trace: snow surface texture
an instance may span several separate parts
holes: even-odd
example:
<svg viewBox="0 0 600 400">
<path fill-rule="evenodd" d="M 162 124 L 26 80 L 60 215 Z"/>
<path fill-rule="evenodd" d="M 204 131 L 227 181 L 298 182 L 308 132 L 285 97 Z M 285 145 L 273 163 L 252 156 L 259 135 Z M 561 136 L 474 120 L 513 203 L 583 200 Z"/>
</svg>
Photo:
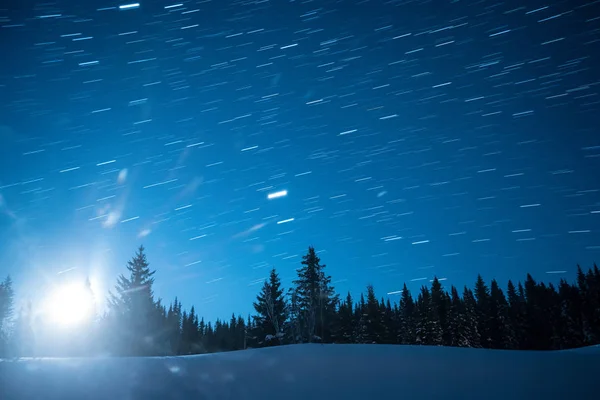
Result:
<svg viewBox="0 0 600 400">
<path fill-rule="evenodd" d="M 26 359 L 0 362 L 0 400 L 23 399 L 113 399 L 117 400 L 144 399 L 234 399 L 281 400 L 344 399 L 427 399 L 434 398 L 457 399 L 597 399 L 594 394 L 600 369 L 600 347 L 571 351 L 542 352 L 485 350 L 418 346 L 357 345 L 317 345 L 275 347 L 235 352 L 181 357 L 66 359 Z"/>
</svg>

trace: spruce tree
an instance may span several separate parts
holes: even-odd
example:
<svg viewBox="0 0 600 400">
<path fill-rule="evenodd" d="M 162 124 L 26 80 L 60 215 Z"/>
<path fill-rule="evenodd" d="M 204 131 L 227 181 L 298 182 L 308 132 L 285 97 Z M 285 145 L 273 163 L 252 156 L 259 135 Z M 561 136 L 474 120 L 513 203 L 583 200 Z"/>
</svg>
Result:
<svg viewBox="0 0 600 400">
<path fill-rule="evenodd" d="M 125 355 L 153 355 L 163 353 L 167 343 L 157 342 L 157 333 L 161 331 L 164 325 L 157 307 L 158 302 L 154 298 L 152 287 L 154 282 L 153 276 L 155 272 L 150 270 L 146 257 L 143 246 L 140 246 L 136 254 L 127 264 L 128 278 L 122 274 L 118 277 L 115 294 L 109 292 L 109 317 L 112 324 L 112 350 Z"/>
<path fill-rule="evenodd" d="M 358 303 L 355 308 L 355 334 L 354 332 L 355 343 L 362 344 L 368 344 L 370 339 L 368 329 L 368 320 L 367 305 L 363 294 L 361 293 L 360 299 Z"/>
<path fill-rule="evenodd" d="M 477 305 L 475 297 L 472 291 L 465 286 L 463 293 L 464 315 L 465 320 L 464 331 L 464 336 L 466 343 L 469 343 L 468 347 L 473 347 L 477 348 L 482 347 L 481 342 L 481 336 L 479 332 L 479 327 Z"/>
<path fill-rule="evenodd" d="M 415 309 L 415 305 L 414 300 L 406 284 L 404 284 L 401 295 L 399 310 L 399 321 L 400 327 L 398 335 L 398 342 L 404 344 L 416 344 L 416 332 Z"/>
<path fill-rule="evenodd" d="M 338 311 L 338 326 L 339 330 L 338 335 L 338 341 L 341 343 L 354 343 L 355 333 L 355 326 L 354 309 L 353 300 L 349 291 L 346 298 L 341 304 Z"/>
<path fill-rule="evenodd" d="M 560 315 L 558 325 L 558 332 L 560 347 L 562 349 L 581 347 L 585 345 L 584 339 L 583 324 L 580 293 L 578 287 L 568 284 L 565 280 L 561 280 L 559 286 L 559 293 L 560 300 L 559 311 Z"/>
<path fill-rule="evenodd" d="M 510 330 L 509 322 L 507 313 L 508 304 L 503 292 L 500 288 L 495 278 L 491 283 L 490 292 L 490 305 L 489 309 L 490 315 L 490 347 L 496 349 L 504 349 L 509 348 L 509 342 L 508 338 Z"/>
<path fill-rule="evenodd" d="M 297 297 L 301 329 L 303 340 L 308 342 L 321 341 L 328 341 L 331 335 L 338 299 L 331 284 L 331 277 L 324 273 L 325 265 L 320 264 L 320 259 L 317 255 L 313 247 L 309 247 L 307 254 L 303 256 L 302 267 L 297 271 L 298 277 L 293 282 L 295 286 L 295 293 Z"/>
<path fill-rule="evenodd" d="M 518 294 L 524 291 L 520 283 L 519 284 L 519 293 L 510 279 L 507 288 L 507 303 L 508 301 L 507 317 L 509 330 L 507 334 L 507 349 L 524 349 L 526 328 L 525 321 L 525 301 L 523 295 Z"/>
<path fill-rule="evenodd" d="M 451 341 L 449 336 L 448 319 L 448 313 L 449 305 L 446 294 L 443 290 L 442 286 L 437 277 L 434 277 L 431 287 L 431 311 L 433 320 L 440 326 L 437 328 L 441 334 L 441 340 L 439 344 L 449 346 Z"/>
<path fill-rule="evenodd" d="M 439 318 L 433 304 L 430 290 L 426 286 L 422 286 L 416 302 L 416 308 L 418 313 L 417 322 L 416 338 L 417 344 L 426 345 L 442 345 L 442 331 Z"/>
<path fill-rule="evenodd" d="M 257 313 L 254 317 L 254 322 L 257 336 L 263 345 L 270 346 L 283 343 L 284 333 L 283 329 L 287 321 L 287 307 L 280 279 L 275 269 L 272 269 L 268 280 L 264 282 L 261 292 L 258 294 L 257 299 L 252 305 Z"/>
<path fill-rule="evenodd" d="M 476 310 L 478 330 L 480 337 L 480 342 L 482 347 L 487 348 L 491 348 L 491 332 L 490 317 L 491 313 L 490 308 L 490 294 L 489 289 L 480 274 L 478 276 L 475 284 L 474 293 L 477 304 L 476 302 Z"/>
<path fill-rule="evenodd" d="M 448 327 L 450 339 L 451 339 L 450 346 L 459 347 L 470 347 L 471 345 L 467 333 L 466 319 L 463 301 L 460 297 L 456 287 L 451 286 L 451 303 L 449 311 L 449 323 Z"/>
</svg>

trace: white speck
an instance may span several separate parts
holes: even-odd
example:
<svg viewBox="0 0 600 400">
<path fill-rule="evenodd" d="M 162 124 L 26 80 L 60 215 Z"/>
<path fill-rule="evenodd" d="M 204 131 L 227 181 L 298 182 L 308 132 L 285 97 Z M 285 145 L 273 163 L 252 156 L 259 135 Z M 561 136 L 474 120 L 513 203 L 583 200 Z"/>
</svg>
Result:
<svg viewBox="0 0 600 400">
<path fill-rule="evenodd" d="M 190 204 L 188 205 L 183 206 L 173 209 L 176 211 L 182 210 L 185 209 L 192 207 L 192 205 Z"/>
<path fill-rule="evenodd" d="M 111 161 L 100 162 L 102 163 L 97 163 L 96 166 L 101 166 L 109 164 L 114 163 L 117 161 L 115 160 L 109 160 Z"/>
<path fill-rule="evenodd" d="M 195 261 L 184 265 L 186 267 L 198 264 L 202 262 L 201 260 L 197 260 L 199 261 Z"/>
<path fill-rule="evenodd" d="M 140 6 L 140 4 L 138 3 L 130 3 L 132 4 L 120 5 L 119 8 L 121 10 L 125 10 L 139 8 Z"/>
<path fill-rule="evenodd" d="M 204 234 L 202 235 L 190 238 L 189 240 L 192 241 L 202 238 L 206 237 L 208 235 Z"/>
<path fill-rule="evenodd" d="M 542 204 L 537 203 L 535 204 L 531 204 L 521 205 L 520 208 L 524 208 L 537 207 L 541 205 Z"/>
<path fill-rule="evenodd" d="M 412 242 L 412 245 L 416 245 L 421 244 L 428 243 L 431 241 L 427 240 L 421 240 L 423 241 Z"/>
<path fill-rule="evenodd" d="M 269 193 L 267 196 L 268 199 L 273 199 L 281 197 L 287 196 L 288 193 L 287 190 L 283 190 L 277 192 Z"/>
<path fill-rule="evenodd" d="M 426 277 L 422 277 L 424 278 L 419 278 L 411 279 L 410 281 L 412 282 L 425 280 L 428 278 Z"/>
<path fill-rule="evenodd" d="M 298 177 L 310 174 L 313 172 L 311 171 L 308 171 L 300 173 L 293 175 L 296 177 Z"/>
<path fill-rule="evenodd" d="M 357 129 L 354 129 L 350 130 L 344 131 L 338 134 L 338 136 L 340 136 L 352 133 L 357 132 Z"/>
<path fill-rule="evenodd" d="M 139 219 L 139 216 L 136 216 L 134 217 L 122 220 L 121 223 L 124 223 Z"/>
<path fill-rule="evenodd" d="M 163 185 L 177 181 L 179 179 L 172 179 L 170 180 L 153 184 L 148 185 L 143 187 L 143 189 L 145 189 L 157 186 Z"/>
<path fill-rule="evenodd" d="M 72 171 L 80 169 L 80 167 L 72 167 L 74 168 L 70 168 L 59 171 L 59 173 L 63 173 Z"/>
<path fill-rule="evenodd" d="M 288 218 L 290 219 L 280 220 L 282 221 L 277 221 L 277 224 L 282 224 L 294 221 L 294 218 Z"/>
<path fill-rule="evenodd" d="M 505 30 L 500 32 L 494 33 L 489 35 L 489 37 L 492 37 L 504 34 L 509 32 L 512 30 Z"/>
</svg>

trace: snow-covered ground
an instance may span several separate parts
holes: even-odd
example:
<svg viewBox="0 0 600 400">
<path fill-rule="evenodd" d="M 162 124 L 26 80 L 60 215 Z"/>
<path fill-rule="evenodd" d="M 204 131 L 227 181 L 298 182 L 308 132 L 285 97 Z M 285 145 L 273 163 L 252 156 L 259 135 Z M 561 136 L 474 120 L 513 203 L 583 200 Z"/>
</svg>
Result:
<svg viewBox="0 0 600 400">
<path fill-rule="evenodd" d="M 332 400 L 419 399 L 443 398 L 448 399 L 596 399 L 600 366 L 600 352 L 598 347 L 571 351 L 545 352 L 523 352 L 431 347 L 371 345 L 296 345 L 207 355 L 179 357 L 67 359 L 32 359 L 0 362 L 0 400 L 23 399 L 109 399 L 114 400 L 145 399 L 212 399 L 301 400 L 324 399 Z"/>
</svg>

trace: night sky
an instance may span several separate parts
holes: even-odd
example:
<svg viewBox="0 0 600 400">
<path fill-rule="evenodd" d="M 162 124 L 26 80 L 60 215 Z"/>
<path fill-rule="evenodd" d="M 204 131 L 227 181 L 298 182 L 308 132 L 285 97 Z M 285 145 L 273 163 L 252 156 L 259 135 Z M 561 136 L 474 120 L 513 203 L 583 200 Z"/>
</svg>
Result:
<svg viewBox="0 0 600 400">
<path fill-rule="evenodd" d="M 12 274 L 19 299 L 41 300 L 44 289 L 71 276 L 89 275 L 101 301 L 139 245 L 145 245 L 151 267 L 157 269 L 155 293 L 168 303 L 176 294 L 186 308 L 193 304 L 206 319 L 227 318 L 234 312 L 246 315 L 271 266 L 278 269 L 287 288 L 309 244 L 316 248 L 339 293 L 357 295 L 371 282 L 379 297 L 400 289 L 405 281 L 414 292 L 436 275 L 446 285 L 472 285 L 479 272 L 487 280 L 522 280 L 528 271 L 541 281 L 573 280 L 577 263 L 587 268 L 600 259 L 600 3 L 596 1 L 198 1 L 143 1 L 133 6 L 112 1 L 11 1 L 0 14 L 0 275 Z"/>
</svg>

